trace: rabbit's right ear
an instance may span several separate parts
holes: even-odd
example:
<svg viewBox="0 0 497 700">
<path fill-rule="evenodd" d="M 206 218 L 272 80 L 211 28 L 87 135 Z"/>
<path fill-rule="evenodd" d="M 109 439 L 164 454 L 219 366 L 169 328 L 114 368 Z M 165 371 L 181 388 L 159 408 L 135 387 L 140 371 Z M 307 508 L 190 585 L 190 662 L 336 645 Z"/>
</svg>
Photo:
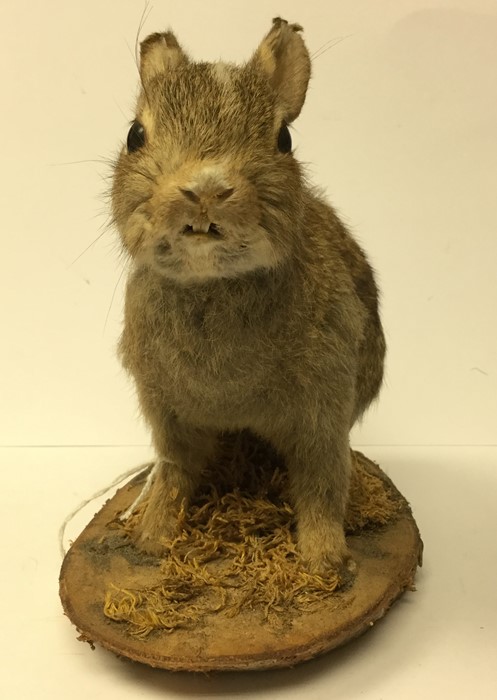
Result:
<svg viewBox="0 0 497 700">
<path fill-rule="evenodd" d="M 183 63 L 188 62 L 188 57 L 181 48 L 173 32 L 169 31 L 164 33 L 154 33 L 147 37 L 140 45 L 140 77 L 144 85 L 157 75 L 167 73 Z"/>
<path fill-rule="evenodd" d="M 277 95 L 284 112 L 285 123 L 290 123 L 299 115 L 304 102 L 311 71 L 311 65 L 309 53 L 300 34 L 302 27 L 296 24 L 291 24 L 280 18 L 275 18 L 273 22 L 273 27 L 259 46 L 252 60 L 262 68 L 267 75 L 271 84 Z"/>
</svg>

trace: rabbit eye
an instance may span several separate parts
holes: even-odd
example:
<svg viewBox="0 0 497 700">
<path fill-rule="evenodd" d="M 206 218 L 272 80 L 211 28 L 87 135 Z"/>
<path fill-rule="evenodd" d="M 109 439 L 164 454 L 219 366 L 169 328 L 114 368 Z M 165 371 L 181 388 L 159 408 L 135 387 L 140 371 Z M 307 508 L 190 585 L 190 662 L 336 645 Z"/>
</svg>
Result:
<svg viewBox="0 0 497 700">
<path fill-rule="evenodd" d="M 277 143 L 278 149 L 281 153 L 287 153 L 291 152 L 292 148 L 292 141 L 291 137 L 290 132 L 287 125 L 283 124 L 279 130 Z"/>
<path fill-rule="evenodd" d="M 134 152 L 141 148 L 145 143 L 145 131 L 143 125 L 139 121 L 135 120 L 132 124 L 127 136 L 127 147 L 128 153 Z"/>
</svg>

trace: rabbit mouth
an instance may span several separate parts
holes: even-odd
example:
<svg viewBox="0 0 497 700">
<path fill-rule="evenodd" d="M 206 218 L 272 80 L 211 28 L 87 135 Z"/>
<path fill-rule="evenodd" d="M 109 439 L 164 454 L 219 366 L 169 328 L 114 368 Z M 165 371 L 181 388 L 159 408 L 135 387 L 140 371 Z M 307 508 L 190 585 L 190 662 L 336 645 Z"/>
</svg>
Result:
<svg viewBox="0 0 497 700">
<path fill-rule="evenodd" d="M 203 283 L 208 280 L 239 277 L 257 269 L 271 269 L 278 263 L 279 258 L 264 230 L 261 226 L 239 230 L 206 221 L 199 224 L 194 223 L 183 226 L 157 240 L 152 248 L 147 249 L 153 254 L 145 259 L 158 273 L 181 284 Z"/>
<path fill-rule="evenodd" d="M 221 239 L 224 237 L 223 234 L 215 223 L 210 223 L 207 230 L 203 230 L 195 229 L 192 225 L 187 225 L 182 229 L 181 234 L 185 236 L 192 237 L 194 236 L 200 239 L 204 238 L 217 239 Z"/>
</svg>

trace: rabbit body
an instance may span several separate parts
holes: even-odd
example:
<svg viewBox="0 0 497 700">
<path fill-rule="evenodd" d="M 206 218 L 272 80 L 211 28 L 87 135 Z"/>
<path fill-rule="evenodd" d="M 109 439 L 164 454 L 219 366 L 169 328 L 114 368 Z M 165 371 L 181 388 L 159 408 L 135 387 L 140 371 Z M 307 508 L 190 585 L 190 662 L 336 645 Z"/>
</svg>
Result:
<svg viewBox="0 0 497 700">
<path fill-rule="evenodd" d="M 136 110 L 145 135 L 136 127 L 116 166 L 113 195 L 114 219 L 135 265 L 127 284 L 124 329 L 119 346 L 123 364 L 134 377 L 142 410 L 151 428 L 160 467 L 153 482 L 147 508 L 135 532 L 137 545 L 156 555 L 176 533 L 180 506 L 191 497 L 205 463 L 214 455 L 219 433 L 248 429 L 271 443 L 285 458 L 297 521 L 298 546 L 312 570 L 341 567 L 348 557 L 343 528 L 350 472 L 349 429 L 377 395 L 382 381 L 385 344 L 378 312 L 378 292 L 367 258 L 328 204 L 305 184 L 300 167 L 286 147 L 281 130 L 300 112 L 309 76 L 309 58 L 297 27 L 278 19 L 250 63 L 243 67 L 190 63 L 172 34 L 154 35 L 142 44 L 141 72 L 143 91 Z"/>
</svg>

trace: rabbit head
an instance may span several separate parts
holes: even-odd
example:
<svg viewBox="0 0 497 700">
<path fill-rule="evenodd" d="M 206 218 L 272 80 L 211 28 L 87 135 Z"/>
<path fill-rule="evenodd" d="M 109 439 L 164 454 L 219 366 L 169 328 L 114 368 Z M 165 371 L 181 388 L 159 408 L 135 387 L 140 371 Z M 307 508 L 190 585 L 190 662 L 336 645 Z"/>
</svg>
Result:
<svg viewBox="0 0 497 700">
<path fill-rule="evenodd" d="M 301 112 L 310 75 L 310 58 L 300 34 L 301 27 L 276 18 L 270 31 L 249 61 L 243 66 L 221 63 L 195 63 L 188 58 L 171 32 L 150 35 L 141 45 L 140 69 L 141 87 L 135 118 L 115 168 L 112 195 L 113 215 L 125 249 L 138 266 L 147 265 L 164 277 L 182 284 L 196 284 L 215 278 L 236 277 L 257 269 L 269 269 L 279 265 L 293 253 L 295 236 L 303 218 L 301 169 L 293 156 L 288 126 Z"/>
</svg>

